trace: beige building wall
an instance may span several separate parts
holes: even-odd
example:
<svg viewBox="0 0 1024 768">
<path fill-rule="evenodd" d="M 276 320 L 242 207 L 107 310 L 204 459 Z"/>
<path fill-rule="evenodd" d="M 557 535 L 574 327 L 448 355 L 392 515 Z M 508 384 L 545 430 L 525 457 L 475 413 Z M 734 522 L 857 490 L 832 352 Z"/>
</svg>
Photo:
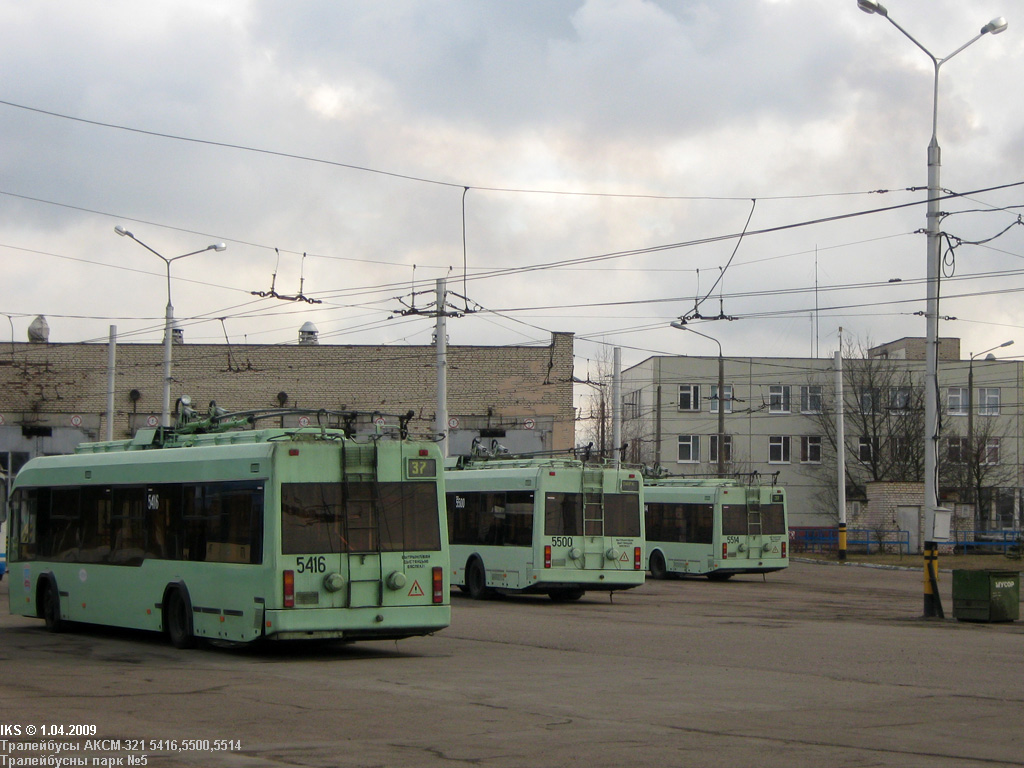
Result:
<svg viewBox="0 0 1024 768">
<path fill-rule="evenodd" d="M 230 411 L 286 406 L 315 409 L 374 411 L 393 414 L 415 411 L 412 429 L 419 433 L 433 431 L 436 408 L 436 348 L 430 346 L 241 345 L 185 344 L 173 348 L 172 406 L 181 395 L 189 395 L 195 408 L 204 413 L 211 400 Z M 493 427 L 526 428 L 543 432 L 547 448 L 566 451 L 574 446 L 573 371 L 573 334 L 554 333 L 549 346 L 531 347 L 450 346 L 447 351 L 448 413 L 465 428 Z M 0 429 L 40 434 L 48 429 L 81 433 L 81 439 L 104 439 L 108 382 L 108 345 L 100 344 L 13 343 L 0 350 Z M 123 344 L 116 347 L 116 379 L 114 389 L 114 439 L 124 438 L 159 419 L 161 408 L 163 347 L 159 344 Z"/>
</svg>

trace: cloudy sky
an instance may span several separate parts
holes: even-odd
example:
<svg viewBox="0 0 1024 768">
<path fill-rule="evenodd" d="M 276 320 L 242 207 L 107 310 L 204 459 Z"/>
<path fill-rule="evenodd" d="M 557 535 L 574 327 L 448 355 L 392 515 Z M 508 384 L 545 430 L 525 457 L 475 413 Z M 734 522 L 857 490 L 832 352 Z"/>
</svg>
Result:
<svg viewBox="0 0 1024 768">
<path fill-rule="evenodd" d="M 166 295 L 165 264 L 113 228 L 121 224 L 165 257 L 177 256 L 223 240 L 227 251 L 201 253 L 173 263 L 172 299 L 188 342 L 295 343 L 302 323 L 315 322 L 323 344 L 430 344 L 434 320 L 406 309 L 431 310 L 436 279 L 447 277 L 452 308 L 471 312 L 447 322 L 451 344 L 547 344 L 552 330 L 574 332 L 579 376 L 619 345 L 626 366 L 653 354 L 716 355 L 715 343 L 668 326 L 682 315 L 736 318 L 690 322 L 692 328 L 721 341 L 726 356 L 831 356 L 841 326 L 844 337 L 874 343 L 923 334 L 926 155 L 932 116 L 932 63 L 883 17 L 862 13 L 853 0 L 336 0 L 332 2 L 0 0 L 0 311 L 10 319 L 0 336 L 22 341 L 34 316 L 46 315 L 52 342 L 101 341 L 114 324 L 122 341 L 160 341 Z M 889 15 L 939 57 L 947 56 L 997 15 L 1011 22 L 1005 34 L 986 36 L 941 68 L 938 135 L 942 150 L 942 187 L 966 196 L 943 202 L 948 252 L 940 334 L 962 337 L 964 355 L 1016 338 L 1024 355 L 1024 227 L 1024 102 L 1017 95 L 1024 68 L 1024 19 L 1010 0 L 887 0 Z M 322 303 L 253 295 L 272 290 Z"/>
</svg>

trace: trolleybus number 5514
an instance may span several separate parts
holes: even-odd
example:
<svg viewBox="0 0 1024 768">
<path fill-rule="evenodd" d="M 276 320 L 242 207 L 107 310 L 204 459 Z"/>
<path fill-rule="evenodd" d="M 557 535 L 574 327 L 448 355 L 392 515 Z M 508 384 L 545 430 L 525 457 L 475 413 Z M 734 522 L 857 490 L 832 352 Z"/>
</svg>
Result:
<svg viewBox="0 0 1024 768">
<path fill-rule="evenodd" d="M 325 573 L 327 569 L 326 564 L 326 558 L 322 556 L 317 557 L 311 556 L 306 558 L 299 557 L 296 561 L 296 570 L 300 573 Z"/>
</svg>

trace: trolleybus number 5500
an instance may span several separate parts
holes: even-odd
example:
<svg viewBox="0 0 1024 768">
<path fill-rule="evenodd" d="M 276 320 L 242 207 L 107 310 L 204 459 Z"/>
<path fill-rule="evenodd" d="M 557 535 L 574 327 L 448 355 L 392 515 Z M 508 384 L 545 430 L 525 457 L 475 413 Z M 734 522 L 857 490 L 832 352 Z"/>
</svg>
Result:
<svg viewBox="0 0 1024 768">
<path fill-rule="evenodd" d="M 572 537 L 554 536 L 556 537 L 552 537 L 552 546 L 567 547 L 573 547 L 573 541 Z"/>
</svg>

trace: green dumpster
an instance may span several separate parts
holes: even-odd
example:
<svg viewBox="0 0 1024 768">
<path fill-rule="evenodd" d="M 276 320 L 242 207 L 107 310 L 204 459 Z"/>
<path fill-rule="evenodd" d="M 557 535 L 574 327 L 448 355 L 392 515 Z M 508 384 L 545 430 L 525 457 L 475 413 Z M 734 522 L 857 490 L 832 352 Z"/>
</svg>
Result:
<svg viewBox="0 0 1024 768">
<path fill-rule="evenodd" d="M 993 622 L 998 621 L 1013 621 L 1019 619 L 1020 593 L 1020 573 L 1015 571 L 981 570 L 954 570 L 952 586 L 954 618 L 964 621 Z"/>
</svg>

